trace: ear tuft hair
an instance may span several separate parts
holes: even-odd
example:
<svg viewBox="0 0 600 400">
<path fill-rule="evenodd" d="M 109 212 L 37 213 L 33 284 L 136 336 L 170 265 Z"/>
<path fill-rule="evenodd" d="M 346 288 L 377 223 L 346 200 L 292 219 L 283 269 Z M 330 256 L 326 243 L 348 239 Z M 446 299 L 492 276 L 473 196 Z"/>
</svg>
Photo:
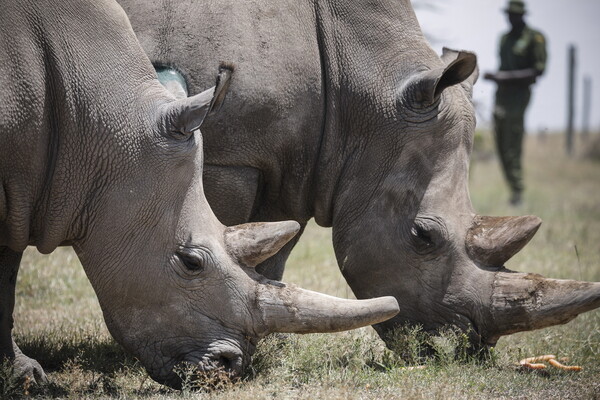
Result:
<svg viewBox="0 0 600 400">
<path fill-rule="evenodd" d="M 222 61 L 221 60 L 219 67 L 219 72 L 226 69 L 232 72 L 235 70 L 235 66 L 232 62 Z"/>
<path fill-rule="evenodd" d="M 216 81 L 214 95 L 209 111 L 210 113 L 219 111 L 224 101 L 230 85 L 232 76 L 234 69 L 233 63 L 227 62 L 221 62 L 219 68 L 219 72 L 216 78 Z"/>
</svg>

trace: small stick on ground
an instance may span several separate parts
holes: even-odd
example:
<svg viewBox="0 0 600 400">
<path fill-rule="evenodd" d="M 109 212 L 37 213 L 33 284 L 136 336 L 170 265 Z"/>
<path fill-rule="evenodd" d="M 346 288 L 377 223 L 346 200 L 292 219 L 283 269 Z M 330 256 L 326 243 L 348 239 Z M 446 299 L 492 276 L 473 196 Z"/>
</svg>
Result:
<svg viewBox="0 0 600 400">
<path fill-rule="evenodd" d="M 547 361 L 553 366 L 560 369 L 570 371 L 581 371 L 583 368 L 580 366 L 569 366 L 561 364 L 560 362 L 554 359 L 551 359 Z"/>
<path fill-rule="evenodd" d="M 522 365 L 529 363 L 538 363 L 543 361 L 547 361 L 551 359 L 556 359 L 556 355 L 548 354 L 550 355 L 546 355 L 533 357 L 522 359 L 519 363 Z"/>
<path fill-rule="evenodd" d="M 540 363 L 546 361 L 552 366 L 563 370 L 574 371 L 581 371 L 583 368 L 580 366 L 570 366 L 564 365 L 557 361 L 555 355 L 545 355 L 539 356 L 526 358 L 519 361 L 520 367 L 536 370 L 541 370 L 546 368 L 546 364 Z M 561 361 L 567 361 L 567 358 L 561 358 Z"/>
</svg>

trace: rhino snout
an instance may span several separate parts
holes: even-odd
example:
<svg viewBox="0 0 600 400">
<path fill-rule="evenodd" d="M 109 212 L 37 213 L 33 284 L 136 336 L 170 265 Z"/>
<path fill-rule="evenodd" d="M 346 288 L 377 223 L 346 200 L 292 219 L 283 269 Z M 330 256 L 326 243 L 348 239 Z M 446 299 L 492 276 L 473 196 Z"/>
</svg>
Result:
<svg viewBox="0 0 600 400">
<path fill-rule="evenodd" d="M 205 384 L 220 380 L 229 380 L 237 378 L 242 374 L 255 350 L 255 346 L 249 342 L 243 346 L 228 341 L 224 343 L 213 343 L 204 350 L 196 350 L 160 361 L 146 367 L 148 374 L 156 381 L 176 389 L 181 389 L 185 381 L 195 387 L 194 381 Z"/>
<path fill-rule="evenodd" d="M 223 351 L 216 353 L 212 355 L 212 360 L 211 364 L 213 369 L 221 369 L 229 374 L 233 376 L 237 376 L 241 375 L 246 365 L 243 354 L 239 351 L 231 350 L 223 350 Z"/>
</svg>

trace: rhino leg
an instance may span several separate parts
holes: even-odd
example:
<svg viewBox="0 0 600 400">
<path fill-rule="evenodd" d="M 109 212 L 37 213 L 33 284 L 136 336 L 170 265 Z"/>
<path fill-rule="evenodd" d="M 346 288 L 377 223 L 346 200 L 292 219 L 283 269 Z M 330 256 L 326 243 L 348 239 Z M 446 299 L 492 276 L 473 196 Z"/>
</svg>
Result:
<svg viewBox="0 0 600 400">
<path fill-rule="evenodd" d="M 254 210 L 260 179 L 260 170 L 249 167 L 229 167 L 205 164 L 203 174 L 203 180 L 206 198 L 218 219 L 226 226 L 230 226 L 237 225 L 249 222 Z"/>
<path fill-rule="evenodd" d="M 39 363 L 34 359 L 30 358 L 23 354 L 19 348 L 14 341 L 12 341 L 14 354 L 15 354 L 14 362 L 13 364 L 15 373 L 19 376 L 24 378 L 27 377 L 34 383 L 39 384 L 47 382 L 47 377 L 43 369 Z"/>
<path fill-rule="evenodd" d="M 35 360 L 28 357 L 23 354 L 12 338 L 13 318 L 12 314 L 15 302 L 15 289 L 17 276 L 20 262 L 22 256 L 22 252 L 15 252 L 6 247 L 0 247 L 0 361 L 9 360 L 12 364 L 15 372 L 18 376 L 25 377 L 29 377 L 33 382 L 38 383 L 46 382 L 47 378 L 40 364 Z"/>
<path fill-rule="evenodd" d="M 15 288 L 17 275 L 22 253 L 18 253 L 11 250 L 7 247 L 0 247 L 0 355 L 2 359 L 6 358 L 13 360 L 15 356 L 13 349 L 12 335 L 13 321 L 12 315 L 15 301 Z"/>
</svg>

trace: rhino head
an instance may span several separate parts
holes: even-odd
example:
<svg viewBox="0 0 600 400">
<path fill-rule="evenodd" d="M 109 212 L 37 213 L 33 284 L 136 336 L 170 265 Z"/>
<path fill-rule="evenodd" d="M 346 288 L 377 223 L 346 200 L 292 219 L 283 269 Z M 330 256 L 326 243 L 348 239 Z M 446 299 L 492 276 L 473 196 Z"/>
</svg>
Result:
<svg viewBox="0 0 600 400">
<path fill-rule="evenodd" d="M 444 327 L 452 326 L 469 333 L 472 344 L 477 348 L 494 345 L 502 335 L 564 323 L 581 313 L 600 306 L 600 283 L 547 279 L 539 275 L 513 272 L 505 268 L 505 263 L 531 239 L 542 222 L 536 216 L 506 217 L 479 216 L 473 211 L 468 190 L 468 171 L 475 120 L 470 96 L 477 75 L 475 54 L 444 49 L 443 57 L 428 62 L 435 67 L 417 66 L 399 87 L 390 114 L 395 116 L 385 123 L 360 158 L 383 160 L 377 168 L 348 169 L 350 184 L 340 189 L 333 221 L 333 241 L 341 271 L 358 298 L 388 295 L 395 296 L 403 306 L 397 317 L 374 326 L 383 339 L 390 340 L 393 329 L 403 325 L 420 325 L 427 332 L 437 332 Z M 404 133 L 390 141 L 394 128 L 398 128 Z"/>
<path fill-rule="evenodd" d="M 181 383 L 174 369 L 180 363 L 187 362 L 206 370 L 221 367 L 235 375 L 241 373 L 260 338 L 271 332 L 333 332 L 372 324 L 393 316 L 399 309 L 394 298 L 375 299 L 364 301 L 339 299 L 267 279 L 255 272 L 254 267 L 278 251 L 299 229 L 299 224 L 292 221 L 247 224 L 225 228 L 214 216 L 204 196 L 202 182 L 203 161 L 201 135 L 197 130 L 209 110 L 217 106 L 211 99 L 222 99 L 226 79 L 216 86 L 193 97 L 177 100 L 167 94 L 157 81 L 148 91 L 161 93 L 162 100 L 147 101 L 144 106 L 145 117 L 136 120 L 150 122 L 131 137 L 120 135 L 104 137 L 94 152 L 107 156 L 96 161 L 109 165 L 113 175 L 103 173 L 88 207 L 90 211 L 84 215 L 86 228 L 82 237 L 72 241 L 99 299 L 108 328 L 117 341 L 138 358 L 155 380 L 176 387 Z"/>
</svg>

